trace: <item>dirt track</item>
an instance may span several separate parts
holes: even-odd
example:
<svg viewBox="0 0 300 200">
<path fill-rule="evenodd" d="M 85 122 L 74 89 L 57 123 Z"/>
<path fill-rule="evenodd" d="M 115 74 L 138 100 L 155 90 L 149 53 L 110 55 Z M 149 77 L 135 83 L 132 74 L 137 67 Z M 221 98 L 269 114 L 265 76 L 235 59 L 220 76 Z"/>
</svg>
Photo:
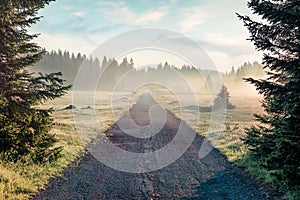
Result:
<svg viewBox="0 0 300 200">
<path fill-rule="evenodd" d="M 88 153 L 78 161 L 65 170 L 62 177 L 58 177 L 51 180 L 45 190 L 38 193 L 33 199 L 201 199 L 205 200 L 228 199 L 251 199 L 255 200 L 264 199 L 276 199 L 275 194 L 270 195 L 270 191 L 264 186 L 256 181 L 241 169 L 228 162 L 215 148 L 203 159 L 199 159 L 198 155 L 203 139 L 197 135 L 192 144 L 184 154 L 176 161 L 170 165 L 162 169 L 153 172 L 145 173 L 128 173 L 115 170 L 103 164 L 95 159 L 92 155 Z M 171 113 L 167 111 L 167 120 L 162 130 L 153 137 L 145 139 L 138 139 L 123 133 L 116 124 L 107 132 L 115 135 L 110 140 L 120 147 L 128 151 L 137 152 L 145 152 L 158 150 L 167 144 L 175 137 L 180 121 Z M 130 113 L 123 116 L 119 122 L 124 123 L 130 115 L 137 124 L 146 125 L 149 121 L 148 109 L 156 103 L 150 95 L 143 95 L 139 101 L 131 108 Z M 143 160 L 143 164 L 155 164 L 155 159 L 147 159 Z M 192 131 L 189 127 L 185 128 Z"/>
</svg>

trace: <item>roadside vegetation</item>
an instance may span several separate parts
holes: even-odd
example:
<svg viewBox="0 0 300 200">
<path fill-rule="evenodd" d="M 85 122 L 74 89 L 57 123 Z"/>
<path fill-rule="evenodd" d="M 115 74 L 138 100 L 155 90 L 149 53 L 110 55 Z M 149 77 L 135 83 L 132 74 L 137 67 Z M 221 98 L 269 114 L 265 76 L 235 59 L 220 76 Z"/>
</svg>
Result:
<svg viewBox="0 0 300 200">
<path fill-rule="evenodd" d="M 0 199 L 27 199 L 31 196 L 35 194 L 38 190 L 44 188 L 50 178 L 61 174 L 62 170 L 69 164 L 81 155 L 84 149 L 80 139 L 74 130 L 73 125 L 67 124 L 56 124 L 52 130 L 56 132 L 56 136 L 58 140 L 57 144 L 64 147 L 61 152 L 61 156 L 56 160 L 49 163 L 45 163 L 41 164 L 37 163 L 20 161 L 14 162 L 10 161 L 6 158 L 1 155 L 0 158 Z"/>
<path fill-rule="evenodd" d="M 89 107 L 92 105 L 72 105 L 70 89 L 79 66 L 86 60 L 91 70 L 95 70 L 93 78 L 97 78 L 105 66 L 110 65 L 104 74 L 104 78 L 100 84 L 103 90 L 111 90 L 123 74 L 130 70 L 134 71 L 131 83 L 124 83 L 124 91 L 126 84 L 139 84 L 146 75 L 154 80 L 171 80 L 172 84 L 180 86 L 175 77 L 167 77 L 170 71 L 177 70 L 188 80 L 197 94 L 220 73 L 215 71 L 205 70 L 201 71 L 193 66 L 184 66 L 177 68 L 167 63 L 160 64 L 155 68 L 136 70 L 132 59 L 123 58 L 121 62 L 104 57 L 101 65 L 98 58 L 93 59 L 79 54 L 76 56 L 65 51 L 47 53 L 31 40 L 37 36 L 28 34 L 27 28 L 39 21 L 40 17 L 36 17 L 39 10 L 53 0 L 33 1 L 15 1 L 8 0 L 0 2 L 0 51 L 1 55 L 0 96 L 0 199 L 27 199 L 45 186 L 51 177 L 58 176 L 70 163 L 75 162 L 85 151 L 84 145 L 96 137 L 87 130 L 87 136 L 81 137 L 76 132 L 73 115 L 89 115 L 94 109 L 99 117 L 100 127 L 98 134 L 110 127 L 123 112 L 122 106 L 126 104 L 126 100 L 131 99 L 131 106 L 140 95 L 143 89 L 133 95 L 128 94 L 118 100 L 118 116 L 114 117 L 111 112 L 109 95 L 105 93 L 98 94 L 104 104 Z M 212 97 L 205 92 L 198 96 L 199 105 L 190 105 L 183 108 L 173 94 L 161 88 L 152 88 L 152 94 L 155 100 L 181 119 L 181 108 L 188 114 L 183 119 L 200 135 L 205 137 L 231 161 L 237 164 L 283 193 L 287 199 L 300 199 L 300 169 L 299 118 L 300 98 L 299 85 L 300 80 L 299 59 L 299 31 L 300 7 L 298 1 L 267 1 L 250 0 L 248 6 L 256 14 L 260 15 L 267 23 L 252 21 L 249 17 L 238 15 L 250 32 L 250 39 L 260 51 L 267 52 L 264 56 L 262 65 L 256 63 L 246 63 L 237 70 L 233 68 L 230 73 L 221 74 L 226 86 L 219 85 L 221 90 Z M 211 116 L 212 108 L 223 108 L 227 108 L 224 126 L 217 132 L 208 132 Z M 238 93 L 241 88 L 247 92 L 252 91 L 248 96 Z M 29 70 L 46 72 L 36 75 L 32 74 Z M 253 94 L 254 89 L 253 84 L 261 96 Z M 200 115 L 200 121 L 194 121 L 196 115 Z M 66 71 L 64 76 L 59 72 L 62 68 Z M 262 76 L 263 69 L 270 72 Z M 243 83 L 243 77 L 249 84 Z M 177 88 L 184 92 L 186 88 Z M 49 68 L 53 63 L 55 68 Z M 184 100 L 189 101 L 189 96 Z M 83 85 L 82 90 L 87 86 Z"/>
<path fill-rule="evenodd" d="M 255 45 L 256 49 L 264 53 L 263 60 L 264 69 L 268 71 L 268 77 L 264 79 L 246 78 L 245 80 L 256 87 L 257 91 L 263 95 L 262 106 L 265 112 L 261 115 L 256 113 L 255 118 L 259 123 L 258 125 L 249 127 L 246 131 L 246 135 L 244 142 L 249 150 L 249 155 L 257 162 L 259 166 L 267 170 L 269 176 L 267 180 L 272 179 L 272 183 L 281 191 L 288 194 L 290 198 L 300 199 L 300 148 L 299 137 L 300 123 L 300 89 L 299 91 L 300 77 L 299 63 L 300 59 L 299 30 L 300 6 L 299 1 L 288 0 L 284 1 L 267 1 L 249 0 L 248 6 L 252 13 L 258 16 L 264 20 L 254 20 L 247 16 L 238 15 L 250 33 L 250 39 Z"/>
</svg>

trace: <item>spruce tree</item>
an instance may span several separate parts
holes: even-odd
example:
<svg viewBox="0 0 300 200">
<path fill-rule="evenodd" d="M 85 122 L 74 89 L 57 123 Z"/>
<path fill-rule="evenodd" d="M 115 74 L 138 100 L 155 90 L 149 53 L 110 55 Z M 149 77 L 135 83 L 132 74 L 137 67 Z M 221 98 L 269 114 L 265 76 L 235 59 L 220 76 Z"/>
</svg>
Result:
<svg viewBox="0 0 300 200">
<path fill-rule="evenodd" d="M 218 109 L 233 109 L 236 107 L 230 103 L 229 98 L 230 100 L 230 95 L 228 91 L 228 88 L 225 86 L 223 84 L 219 92 L 214 100 L 213 108 Z"/>
<path fill-rule="evenodd" d="M 256 115 L 256 119 L 260 122 L 260 125 L 252 127 L 246 130 L 247 135 L 244 141 L 249 147 L 253 155 L 262 160 L 266 168 L 270 170 L 280 183 L 287 183 L 285 189 L 295 187 L 299 187 L 300 179 L 300 78 L 300 0 L 249 0 L 248 6 L 254 14 L 261 16 L 263 20 L 255 21 L 246 16 L 242 16 L 238 15 L 248 29 L 251 35 L 250 39 L 254 44 L 257 50 L 264 52 L 263 60 L 264 68 L 268 71 L 266 79 L 258 80 L 251 78 L 245 80 L 255 85 L 260 94 L 264 97 L 262 105 L 266 114 Z"/>
<path fill-rule="evenodd" d="M 24 1 L 18 0 L 2 0 L 0 3 L 0 98 L 0 151 L 2 155 L 6 155 L 11 160 L 18 160 L 30 157 L 34 162 L 43 162 L 50 161 L 58 156 L 61 150 L 61 147 L 52 147 L 56 141 L 55 135 L 49 133 L 53 122 L 51 115 L 52 109 L 39 109 L 38 105 L 47 101 L 62 96 L 71 86 L 64 86 L 64 81 L 60 78 L 61 73 L 40 74 L 36 76 L 28 71 L 29 67 L 34 65 L 41 59 L 45 52 L 36 44 L 31 41 L 39 35 L 35 34 L 29 34 L 27 29 L 32 25 L 39 21 L 41 17 L 37 16 L 37 12 L 52 0 L 28 0 Z"/>
</svg>

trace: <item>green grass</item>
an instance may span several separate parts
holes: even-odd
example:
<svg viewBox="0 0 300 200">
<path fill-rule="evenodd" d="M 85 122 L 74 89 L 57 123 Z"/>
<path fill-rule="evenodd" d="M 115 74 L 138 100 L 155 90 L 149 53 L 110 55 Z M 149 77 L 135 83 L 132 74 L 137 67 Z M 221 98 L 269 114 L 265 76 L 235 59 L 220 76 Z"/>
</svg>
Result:
<svg viewBox="0 0 300 200">
<path fill-rule="evenodd" d="M 0 199 L 27 199 L 45 186 L 50 178 L 61 174 L 62 170 L 71 162 L 75 160 L 83 151 L 84 147 L 80 139 L 75 130 L 74 123 L 72 119 L 72 111 L 67 110 L 65 111 L 60 110 L 64 105 L 69 104 L 71 95 L 67 95 L 62 98 L 49 103 L 42 107 L 53 107 L 55 110 L 53 114 L 55 121 L 54 127 L 51 132 L 55 133 L 58 140 L 57 146 L 63 146 L 62 156 L 57 160 L 51 163 L 41 164 L 36 164 L 28 162 L 16 162 L 18 163 L 11 162 L 0 155 Z"/>
<path fill-rule="evenodd" d="M 45 185 L 50 178 L 57 175 L 60 175 L 61 171 L 80 154 L 83 150 L 83 146 L 78 136 L 74 131 L 74 127 L 69 126 L 70 129 L 66 129 L 67 125 L 63 124 L 64 125 L 55 125 L 53 131 L 57 133 L 57 137 L 59 141 L 57 145 L 65 147 L 62 152 L 62 157 L 55 161 L 51 163 L 42 164 L 44 165 L 39 164 L 19 162 L 16 163 L 8 161 L 4 159 L 0 159 L 0 199 L 26 199 L 34 194 Z"/>
<path fill-rule="evenodd" d="M 80 114 L 84 117 L 90 114 L 88 110 L 83 110 L 80 108 L 85 106 L 83 98 L 82 105 L 77 105 L 77 110 L 61 110 L 72 102 L 70 93 L 61 98 L 48 103 L 41 107 L 53 107 L 55 111 L 53 115 L 55 122 L 52 132 L 55 133 L 59 141 L 56 145 L 63 146 L 62 157 L 54 162 L 41 165 L 30 163 L 23 163 L 21 162 L 15 163 L 5 160 L 0 156 L 0 199 L 27 199 L 45 186 L 50 178 L 61 174 L 62 170 L 84 152 L 84 145 L 94 137 L 93 130 L 87 130 L 85 135 L 82 139 L 76 132 L 73 114 Z M 247 149 L 243 144 L 241 138 L 245 137 L 245 128 L 255 124 L 253 117 L 253 113 L 262 113 L 263 111 L 259 103 L 260 97 L 248 96 L 236 96 L 232 95 L 231 101 L 237 108 L 233 110 L 229 110 L 226 114 L 225 123 L 219 132 L 215 133 L 208 133 L 211 115 L 210 113 L 200 113 L 200 117 L 200 121 L 195 121 L 195 116 L 199 114 L 195 111 L 187 111 L 184 119 L 188 125 L 195 129 L 198 134 L 208 138 L 214 138 L 215 134 L 219 134 L 219 138 L 211 140 L 212 145 L 221 151 L 229 160 L 238 164 L 238 165 L 246 168 L 246 170 L 269 183 L 275 187 L 277 183 L 271 173 L 265 169 L 260 167 L 261 161 L 251 158 Z M 100 129 L 99 133 L 107 129 L 121 116 L 124 109 L 122 109 L 126 102 L 118 102 L 117 107 L 118 114 L 115 116 L 111 113 L 109 96 L 106 94 L 96 96 L 96 104 L 94 108 L 100 124 Z M 162 90 L 158 91 L 152 92 L 152 96 L 164 107 L 174 113 L 177 117 L 182 118 L 180 103 L 172 93 Z M 211 97 L 207 95 L 198 96 L 199 105 L 204 106 L 211 106 Z M 299 199 L 299 191 L 293 191 L 289 190 L 286 194 L 287 199 Z M 135 95 L 130 97 L 129 105 L 132 106 L 143 91 L 137 91 Z M 187 96 L 186 101 L 190 101 Z"/>
<path fill-rule="evenodd" d="M 63 148 L 61 157 L 57 160 L 51 163 L 39 164 L 31 163 L 22 161 L 15 163 L 8 160 L 2 155 L 0 155 L 0 199 L 27 199 L 35 194 L 39 189 L 43 189 L 51 177 L 59 176 L 66 167 L 84 153 L 84 145 L 96 136 L 88 133 L 93 132 L 89 130 L 86 131 L 87 134 L 81 137 L 77 134 L 73 115 L 80 115 L 84 117 L 90 114 L 91 110 L 85 110 L 80 108 L 86 106 L 83 98 L 82 105 L 78 105 L 76 110 L 64 110 L 64 108 L 72 103 L 72 94 L 68 94 L 60 98 L 40 106 L 42 108 L 53 108 L 54 125 L 51 132 L 56 134 L 58 141 L 56 146 L 62 146 Z M 114 123 L 115 119 L 110 110 L 110 103 L 107 95 L 101 95 L 96 96 L 96 101 L 102 102 L 95 106 L 95 110 L 99 117 L 100 128 L 98 134 L 110 127 Z M 83 97 L 87 94 L 83 93 Z"/>
<path fill-rule="evenodd" d="M 217 132 L 208 132 L 209 125 L 211 122 L 211 113 L 200 113 L 200 122 L 191 121 L 188 117 L 183 119 L 192 127 L 195 128 L 196 132 L 200 135 L 207 138 L 214 147 L 220 150 L 221 153 L 227 157 L 229 161 L 233 162 L 244 168 L 250 173 L 262 180 L 274 188 L 284 193 L 286 199 L 292 200 L 296 200 L 300 199 L 300 190 L 289 188 L 285 182 L 279 182 L 272 173 L 273 172 L 262 167 L 263 161 L 251 156 L 249 151 L 243 143 L 242 138 L 246 137 L 245 129 L 257 123 L 254 119 L 253 114 L 260 114 L 264 112 L 260 102 L 262 97 L 258 96 L 245 96 L 233 95 L 230 100 L 236 107 L 235 109 L 227 111 L 225 121 L 222 128 Z M 166 99 L 171 99 L 158 93 L 157 97 L 163 104 L 167 108 L 178 117 L 181 117 L 178 109 L 176 109 L 176 105 L 172 104 L 168 105 Z M 213 103 L 210 101 L 210 96 L 198 96 L 200 106 L 209 106 Z M 191 119 L 193 114 L 199 114 L 191 112 Z M 172 100 L 173 102 L 175 97 L 174 96 Z"/>
</svg>

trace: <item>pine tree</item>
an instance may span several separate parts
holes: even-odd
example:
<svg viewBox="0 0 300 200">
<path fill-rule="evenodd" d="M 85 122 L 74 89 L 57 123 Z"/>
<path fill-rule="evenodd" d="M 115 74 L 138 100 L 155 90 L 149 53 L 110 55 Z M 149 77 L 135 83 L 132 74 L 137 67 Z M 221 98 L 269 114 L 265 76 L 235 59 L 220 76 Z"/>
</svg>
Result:
<svg viewBox="0 0 300 200">
<path fill-rule="evenodd" d="M 217 97 L 214 100 L 214 101 L 213 107 L 216 109 L 233 109 L 236 107 L 230 103 L 229 98 L 230 100 L 230 95 L 228 91 L 228 88 L 227 87 L 223 85 L 220 90 L 218 94 L 217 93 Z"/>
<path fill-rule="evenodd" d="M 39 109 L 37 105 L 61 96 L 71 87 L 69 86 L 64 86 L 63 81 L 60 77 L 62 73 L 53 73 L 46 75 L 40 74 L 36 76 L 28 71 L 27 68 L 35 64 L 41 59 L 45 52 L 36 44 L 31 42 L 38 34 L 28 34 L 27 28 L 39 21 L 41 17 L 37 16 L 38 11 L 53 0 L 39 0 L 41 1 L 30 0 L 26 1 L 4 0 L 0 2 L 0 152 L 12 160 L 24 159 L 29 156 L 35 162 L 43 162 L 50 161 L 58 156 L 61 150 L 61 147 L 52 147 L 56 141 L 55 135 L 49 133 L 53 121 L 51 115 L 52 109 Z"/>
<path fill-rule="evenodd" d="M 257 89 L 264 97 L 262 104 L 266 113 L 262 115 L 256 115 L 256 119 L 261 123 L 259 126 L 253 126 L 246 131 L 247 135 L 244 141 L 249 147 L 253 155 L 260 159 L 264 162 L 264 166 L 272 172 L 278 181 L 287 183 L 289 188 L 295 187 L 299 188 L 300 178 L 300 93 L 300 0 L 252 0 L 248 2 L 248 7 L 252 9 L 253 13 L 262 17 L 260 22 L 254 21 L 247 16 L 242 16 L 238 15 L 248 29 L 251 35 L 250 39 L 255 45 L 257 50 L 264 52 L 263 62 L 264 68 L 269 70 L 267 79 L 255 80 L 251 78 L 245 80 L 255 85 Z"/>
</svg>

